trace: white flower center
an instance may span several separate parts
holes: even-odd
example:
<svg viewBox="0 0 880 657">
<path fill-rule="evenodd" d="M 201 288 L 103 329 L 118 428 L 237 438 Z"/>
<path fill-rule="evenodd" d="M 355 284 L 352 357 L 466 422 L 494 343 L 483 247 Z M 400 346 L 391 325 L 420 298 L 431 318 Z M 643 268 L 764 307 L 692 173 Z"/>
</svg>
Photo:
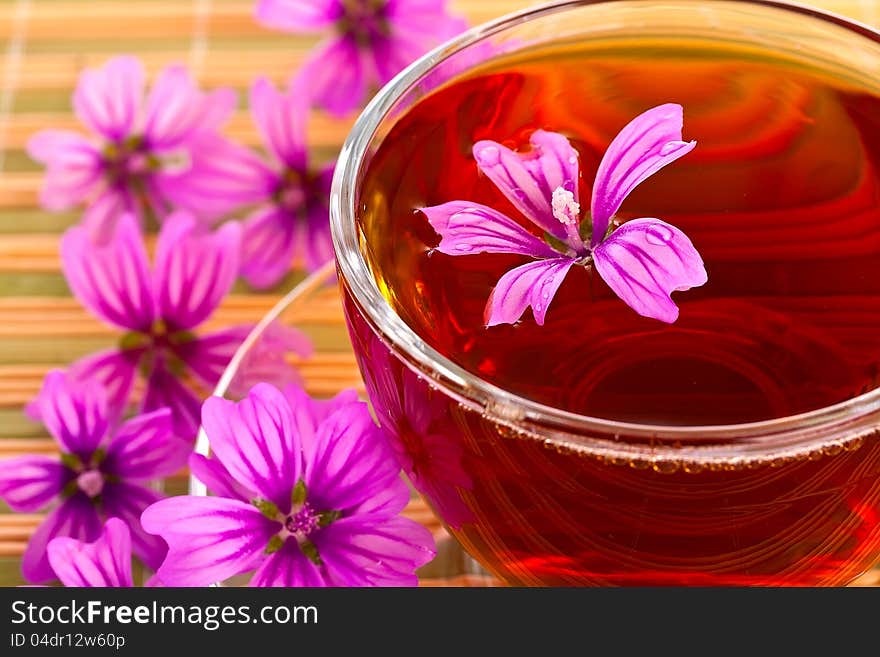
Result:
<svg viewBox="0 0 880 657">
<path fill-rule="evenodd" d="M 580 211 L 580 205 L 575 199 L 572 192 L 562 187 L 557 187 L 552 194 L 552 210 L 554 217 L 564 225 L 571 226 L 577 225 L 579 221 Z"/>
</svg>

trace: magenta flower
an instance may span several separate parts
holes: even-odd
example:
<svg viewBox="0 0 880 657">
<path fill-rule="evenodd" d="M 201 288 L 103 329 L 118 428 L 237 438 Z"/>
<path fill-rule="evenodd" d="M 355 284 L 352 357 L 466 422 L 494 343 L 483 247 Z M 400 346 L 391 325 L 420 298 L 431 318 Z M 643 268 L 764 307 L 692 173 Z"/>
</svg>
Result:
<svg viewBox="0 0 880 657">
<path fill-rule="evenodd" d="M 270 385 L 258 384 L 240 404 L 212 397 L 203 404 L 202 420 L 215 459 L 193 459 L 213 471 L 206 484 L 218 484 L 220 497 L 183 496 L 156 503 L 145 511 L 141 519 L 147 530 L 160 535 L 169 543 L 169 554 L 157 574 L 169 586 L 201 586 L 254 570 L 251 586 L 318 586 L 415 585 L 415 570 L 434 556 L 433 541 L 426 528 L 398 515 L 410 498 L 396 464 L 363 402 L 336 403 L 338 408 L 322 420 L 304 393 L 293 388 L 286 396 Z"/>
<path fill-rule="evenodd" d="M 118 347 L 86 357 L 71 366 L 77 376 L 96 378 L 107 386 L 111 407 L 121 412 L 128 402 L 136 375 L 146 378 L 146 391 L 141 408 L 147 412 L 163 406 L 172 408 L 176 431 L 181 437 L 194 438 L 199 424 L 200 396 L 182 379 L 186 373 L 206 387 L 213 388 L 239 344 L 250 331 L 250 326 L 233 327 L 198 337 L 193 331 L 210 317 L 232 286 L 238 272 L 241 235 L 239 224 L 227 223 L 213 234 L 197 224 L 192 217 L 182 212 L 169 215 L 159 235 L 152 272 L 144 243 L 133 216 L 123 215 L 106 243 L 95 246 L 82 226 L 69 229 L 62 239 L 62 267 L 75 297 L 97 318 L 126 332 L 121 338 Z M 306 356 L 311 345 L 303 335 L 301 349 Z M 273 357 L 282 361 L 285 353 L 281 349 Z"/>
<path fill-rule="evenodd" d="M 333 257 L 329 225 L 329 194 L 334 169 L 332 165 L 313 171 L 309 166 L 305 135 L 305 128 L 309 109 L 305 95 L 293 88 L 280 94 L 267 79 L 261 78 L 253 84 L 250 95 L 251 112 L 269 155 L 266 160 L 249 149 L 225 140 L 213 140 L 195 156 L 201 183 L 188 187 L 193 205 L 211 198 L 212 189 L 224 189 L 220 204 L 232 198 L 237 205 L 259 205 L 243 222 L 241 275 L 252 287 L 263 288 L 276 284 L 290 270 L 295 256 L 301 255 L 308 270 L 314 272 Z"/>
<path fill-rule="evenodd" d="M 48 561 L 56 576 L 65 587 L 134 587 L 132 573 L 132 542 L 130 530 L 126 523 L 117 518 L 110 518 L 95 541 L 87 542 L 68 537 L 54 538 L 47 546 Z"/>
<path fill-rule="evenodd" d="M 430 49 L 464 30 L 466 26 L 465 20 L 450 15 L 445 8 L 446 0 L 316 0 L 309 2 L 298 0 L 258 0 L 256 12 L 257 19 L 268 27 L 293 32 L 311 32 L 331 29 L 336 33 L 326 41 L 307 59 L 300 73 L 302 80 L 316 104 L 332 113 L 342 116 L 361 105 L 369 88 L 384 85 L 400 71 Z"/>
<path fill-rule="evenodd" d="M 22 573 L 29 582 L 42 582 L 54 578 L 46 553 L 47 544 L 56 537 L 65 536 L 87 541 L 98 539 L 105 518 L 118 517 L 131 527 L 135 553 L 151 568 L 157 567 L 165 557 L 166 547 L 163 541 L 143 531 L 139 522 L 142 511 L 163 496 L 143 484 L 172 474 L 184 465 L 191 450 L 190 443 L 174 435 L 170 410 L 163 408 L 132 418 L 113 430 L 105 392 L 96 382 L 78 379 L 57 370 L 49 373 L 35 402 L 40 418 L 61 449 L 60 459 L 44 456 L 26 456 L 0 461 L 0 497 L 16 512 L 37 512 L 57 502 L 31 538 L 22 560 Z"/>
<path fill-rule="evenodd" d="M 235 109 L 235 94 L 230 90 L 218 90 L 209 94 L 200 92 L 184 66 L 172 65 L 162 70 L 144 102 L 145 75 L 141 63 L 134 57 L 120 56 L 109 60 L 103 67 L 82 71 L 73 99 L 75 114 L 95 136 L 88 138 L 76 132 L 60 130 L 45 130 L 36 134 L 27 145 L 30 156 L 46 165 L 47 171 L 41 194 L 41 204 L 49 210 L 65 210 L 89 204 L 82 220 L 93 237 L 103 240 L 121 214 L 131 213 L 138 217 L 150 212 L 162 220 L 174 206 L 202 211 L 198 205 L 186 206 L 181 195 L 182 174 L 188 172 L 188 180 L 196 174 L 190 170 L 193 142 L 214 134 Z"/>
<path fill-rule="evenodd" d="M 522 254 L 535 259 L 502 275 L 485 308 L 487 326 L 517 322 L 530 304 L 537 324 L 542 326 L 549 305 L 571 266 L 593 267 L 616 295 L 641 315 L 670 323 L 676 321 L 679 311 L 669 294 L 705 284 L 708 279 L 702 260 L 687 236 L 675 227 L 656 218 L 633 219 L 615 228 L 612 219 L 632 189 L 662 168 L 691 151 L 697 142 L 682 142 L 683 111 L 681 105 L 665 104 L 646 111 L 628 124 L 613 140 L 600 163 L 593 188 L 590 217 L 582 220 L 578 195 L 578 154 L 563 135 L 538 130 L 531 136 L 532 151 L 520 155 L 493 141 L 480 141 L 472 148 L 479 167 L 521 213 L 550 237 L 542 240 L 510 218 L 489 207 L 464 200 L 421 209 L 442 238 L 437 250 L 453 257 L 481 252 Z"/>
</svg>

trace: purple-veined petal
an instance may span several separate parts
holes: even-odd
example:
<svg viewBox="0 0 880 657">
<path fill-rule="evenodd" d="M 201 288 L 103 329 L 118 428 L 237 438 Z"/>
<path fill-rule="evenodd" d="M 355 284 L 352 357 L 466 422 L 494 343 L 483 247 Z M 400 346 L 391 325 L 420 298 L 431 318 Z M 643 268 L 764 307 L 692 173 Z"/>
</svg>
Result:
<svg viewBox="0 0 880 657">
<path fill-rule="evenodd" d="M 66 484 L 74 478 L 73 472 L 56 459 L 39 455 L 29 455 L 0 461 L 0 498 L 15 512 L 35 512 L 44 508 L 61 493 Z"/>
<path fill-rule="evenodd" d="M 41 206 L 50 210 L 65 210 L 76 206 L 86 200 L 100 180 L 104 172 L 101 155 L 96 147 L 82 135 L 74 132 L 62 130 L 44 130 L 31 137 L 26 148 L 31 158 L 45 164 L 47 168 L 40 195 Z"/>
<path fill-rule="evenodd" d="M 391 28 L 388 35 L 371 43 L 371 48 L 380 83 L 385 84 L 404 68 L 432 48 L 460 33 L 467 29 L 467 22 L 462 18 L 450 15 L 446 10 L 443 2 L 415 0 L 393 1 L 386 3 L 384 11 L 387 21 Z"/>
<path fill-rule="evenodd" d="M 256 7 L 256 20 L 267 27 L 285 31 L 300 32 L 322 30 L 329 27 L 343 16 L 344 10 L 340 0 L 322 0 L 318 2 L 311 0 L 258 0 Z"/>
<path fill-rule="evenodd" d="M 314 104 L 339 117 L 344 116 L 361 106 L 367 89 L 369 63 L 364 60 L 369 57 L 369 53 L 362 53 L 353 39 L 346 37 L 333 37 L 320 46 L 310 55 L 301 68 L 293 85 L 298 88 L 306 90 Z"/>
<path fill-rule="evenodd" d="M 314 399 L 306 393 L 302 386 L 296 383 L 290 383 L 283 387 L 282 391 L 293 409 L 303 404 L 309 407 L 315 430 L 326 420 L 338 410 L 359 401 L 358 391 L 352 388 L 346 389 L 329 399 Z"/>
<path fill-rule="evenodd" d="M 413 586 L 417 584 L 416 569 L 431 560 L 436 554 L 433 537 L 425 527 L 407 518 L 369 515 L 359 515 L 340 519 L 310 536 L 318 550 L 330 583 L 336 586 Z"/>
<path fill-rule="evenodd" d="M 94 542 L 86 542 L 67 537 L 54 538 L 48 545 L 47 550 L 49 562 L 59 580 L 65 587 L 132 587 L 133 583 L 131 566 L 132 554 L 131 536 L 128 526 L 120 519 L 112 518 L 107 521 L 101 534 Z"/>
<path fill-rule="evenodd" d="M 77 361 L 70 366 L 69 371 L 70 375 L 79 379 L 91 379 L 96 381 L 104 387 L 107 397 L 108 411 L 111 418 L 117 418 L 123 415 L 127 407 L 133 385 L 138 362 L 144 351 L 143 349 L 132 349 L 128 350 L 110 349 L 87 356 Z"/>
<path fill-rule="evenodd" d="M 280 177 L 252 150 L 211 133 L 200 133 L 188 143 L 190 158 L 189 167 L 183 171 L 157 173 L 151 178 L 156 192 L 178 209 L 187 210 L 200 218 L 215 219 L 248 205 L 259 203 L 270 198 L 281 183 Z"/>
<path fill-rule="evenodd" d="M 31 583 L 43 583 L 55 578 L 54 572 L 49 562 L 46 549 L 49 542 L 57 537 L 68 536 L 78 540 L 93 541 L 100 535 L 102 524 L 95 506 L 91 500 L 81 493 L 77 493 L 64 501 L 47 515 L 43 522 L 34 532 L 22 557 L 22 573 L 25 580 Z"/>
<path fill-rule="evenodd" d="M 181 496 L 160 501 L 143 512 L 141 522 L 148 531 L 162 536 L 169 545 L 169 554 L 157 573 L 165 586 L 204 586 L 256 568 L 263 558 L 269 540 L 281 527 L 280 523 L 269 520 L 252 505 L 238 500 L 216 497 Z"/>
<path fill-rule="evenodd" d="M 268 384 L 257 384 L 241 402 L 235 403 L 216 397 L 206 399 L 202 409 L 202 422 L 213 453 L 237 481 L 254 490 L 264 499 L 273 502 L 282 513 L 290 509 L 292 492 L 301 474 L 301 437 L 314 431 L 306 409 L 292 409 L 280 391 Z"/>
<path fill-rule="evenodd" d="M 208 98 L 201 93 L 186 67 L 176 63 L 163 69 L 156 80 L 146 102 L 146 114 L 144 130 L 144 137 L 151 150 L 159 151 L 179 147 L 187 141 L 197 132 L 204 129 L 204 120 L 213 112 L 209 102 L 216 101 L 221 107 L 221 115 L 211 120 L 215 128 L 222 113 L 229 111 L 226 91 L 220 96 Z"/>
<path fill-rule="evenodd" d="M 613 291 L 628 305 L 641 315 L 672 324 L 678 317 L 679 309 L 670 297 L 671 292 L 700 286 L 707 282 L 707 274 L 700 256 L 687 236 L 677 228 L 658 219 L 644 218 L 627 222 L 618 228 L 604 241 L 593 249 L 593 259 L 596 270 Z"/>
<path fill-rule="evenodd" d="M 165 408 L 133 417 L 121 425 L 107 446 L 106 455 L 101 467 L 103 471 L 126 480 L 140 480 L 157 479 L 173 474 L 186 464 L 188 457 L 192 450 L 192 441 L 182 439 L 174 434 L 171 409 Z"/>
<path fill-rule="evenodd" d="M 303 553 L 295 539 L 289 539 L 284 542 L 280 550 L 268 556 L 254 574 L 248 586 L 257 587 L 324 587 L 326 583 L 318 567 L 307 557 Z"/>
<path fill-rule="evenodd" d="M 118 56 L 109 60 L 103 67 L 86 69 L 81 73 L 73 98 L 73 104 L 77 117 L 97 133 L 114 142 L 120 142 L 134 130 L 140 105 L 142 101 L 145 76 L 143 68 L 139 60 L 130 56 Z"/>
<path fill-rule="evenodd" d="M 260 77 L 253 83 L 250 93 L 250 104 L 252 114 L 266 148 L 277 158 L 278 162 L 293 170 L 302 171 L 306 168 L 307 154 L 305 139 L 306 121 L 308 114 L 308 98 L 299 93 L 280 93 L 266 77 Z"/>
<path fill-rule="evenodd" d="M 561 255 L 543 240 L 535 236 L 511 219 L 499 212 L 486 206 L 467 201 L 453 201 L 436 206 L 419 208 L 427 217 L 432 227 L 442 238 L 436 250 L 449 255 L 468 255 L 482 252 L 519 254 L 545 258 L 555 258 Z"/>
<path fill-rule="evenodd" d="M 127 524 L 131 532 L 132 550 L 148 567 L 155 570 L 160 566 L 167 552 L 167 546 L 163 539 L 145 530 L 140 521 L 141 515 L 146 508 L 160 500 L 163 496 L 151 489 L 138 485 L 121 482 L 107 481 L 101 493 L 101 505 L 106 517 L 117 517 Z"/>
<path fill-rule="evenodd" d="M 116 327 L 129 330 L 144 332 L 149 330 L 155 317 L 154 302 L 145 246 L 136 221 L 131 215 L 124 215 L 119 219 L 111 239 L 102 244 L 95 244 L 84 227 L 73 227 L 64 234 L 61 245 L 62 267 L 69 286 L 79 301 L 97 317 Z"/>
<path fill-rule="evenodd" d="M 348 514 L 364 511 L 363 507 L 371 507 L 378 498 L 386 508 L 389 496 L 397 502 L 397 508 L 391 509 L 389 513 L 399 513 L 409 501 L 409 491 L 401 478 L 398 463 L 383 437 L 379 428 L 374 422 L 365 403 L 355 402 L 339 408 L 328 418 L 322 421 L 312 443 L 306 444 L 304 474 L 309 503 L 316 509 L 338 511 Z"/>
<path fill-rule="evenodd" d="M 147 388 L 142 407 L 143 412 L 150 412 L 163 408 L 169 408 L 172 413 L 174 434 L 184 440 L 194 440 L 198 431 L 201 397 L 182 383 L 180 379 L 172 373 L 161 358 L 157 358 L 153 369 L 147 381 Z"/>
<path fill-rule="evenodd" d="M 242 226 L 242 276 L 253 288 L 264 289 L 277 283 L 292 269 L 296 243 L 295 236 L 299 220 L 293 213 L 274 206 L 266 206 L 257 210 L 244 220 Z"/>
<path fill-rule="evenodd" d="M 334 257 L 329 221 L 329 205 L 330 189 L 334 172 L 334 166 L 332 165 L 322 170 L 317 178 L 312 197 L 309 201 L 306 216 L 306 221 L 299 224 L 302 231 L 301 236 L 297 241 L 301 246 L 306 269 L 311 272 L 317 271 Z"/>
<path fill-rule="evenodd" d="M 566 235 L 565 228 L 553 214 L 552 203 L 553 192 L 560 187 L 572 193 L 578 203 L 578 154 L 563 135 L 538 129 L 530 136 L 531 150 L 524 153 L 517 153 L 496 142 L 486 140 L 477 142 L 473 148 L 473 154 L 480 169 L 518 210 L 543 230 L 563 240 Z"/>
<path fill-rule="evenodd" d="M 200 93 L 201 119 L 195 131 L 197 133 L 216 133 L 226 124 L 235 112 L 238 101 L 237 93 L 233 89 L 225 88 L 220 88 L 207 93 Z"/>
<path fill-rule="evenodd" d="M 576 262 L 571 258 L 557 258 L 532 262 L 515 268 L 502 276 L 488 300 L 485 314 L 487 327 L 505 323 L 513 324 L 518 321 L 528 306 L 531 306 L 535 320 L 538 325 L 543 325 L 547 310 L 570 267 Z"/>
<path fill-rule="evenodd" d="M 636 117 L 616 136 L 607 149 L 598 168 L 592 192 L 591 213 L 593 224 L 592 246 L 597 245 L 604 238 L 610 221 L 625 199 L 635 187 L 662 168 L 691 151 L 696 145 L 696 141 L 682 142 L 683 110 L 680 105 L 670 103 L 655 107 Z"/>
<path fill-rule="evenodd" d="M 212 389 L 216 385 L 236 351 L 253 329 L 253 325 L 243 325 L 230 327 L 210 334 L 199 336 L 178 345 L 175 349 L 175 353 L 186 365 L 189 370 L 206 386 Z"/>
<path fill-rule="evenodd" d="M 209 458 L 201 454 L 193 453 L 189 458 L 189 464 L 192 474 L 204 484 L 213 495 L 249 502 L 258 497 L 256 492 L 235 481 L 223 465 L 216 458 Z"/>
<path fill-rule="evenodd" d="M 255 385 L 260 382 L 269 383 L 279 388 L 291 382 L 302 383 L 302 375 L 287 359 L 287 354 L 295 354 L 302 359 L 309 358 L 314 352 L 314 347 L 307 335 L 297 329 L 275 321 L 267 326 L 259 337 L 249 348 L 239 363 L 234 378 L 230 384 L 230 393 L 237 397 L 242 397 Z"/>
<path fill-rule="evenodd" d="M 56 438 L 64 451 L 74 454 L 87 463 L 108 433 L 108 414 L 106 392 L 97 382 L 79 379 L 73 377 L 60 370 L 51 370 L 43 381 L 42 389 L 32 404 L 32 412 L 44 423 L 50 434 Z"/>
<path fill-rule="evenodd" d="M 169 331 L 190 330 L 208 319 L 231 288 L 238 274 L 241 239 L 241 226 L 235 222 L 227 222 L 213 233 L 200 227 L 192 216 L 182 211 L 168 217 L 162 227 L 156 247 L 154 278 L 154 287 L 159 316 L 165 321 Z"/>
<path fill-rule="evenodd" d="M 135 201 L 131 193 L 125 188 L 109 187 L 101 192 L 88 206 L 84 211 L 80 226 L 86 230 L 92 242 L 98 244 L 103 244 L 112 239 L 118 222 L 123 215 L 130 214 L 135 218 L 135 223 L 140 227 L 143 210 L 139 203 Z"/>
</svg>

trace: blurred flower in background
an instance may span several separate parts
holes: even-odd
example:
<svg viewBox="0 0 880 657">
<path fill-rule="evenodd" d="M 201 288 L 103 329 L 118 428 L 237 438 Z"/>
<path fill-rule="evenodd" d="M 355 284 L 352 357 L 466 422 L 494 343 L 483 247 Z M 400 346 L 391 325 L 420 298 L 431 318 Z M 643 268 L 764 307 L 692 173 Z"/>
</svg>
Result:
<svg viewBox="0 0 880 657">
<path fill-rule="evenodd" d="M 83 70 L 73 97 L 75 116 L 94 134 L 90 138 L 76 132 L 50 129 L 39 132 L 29 142 L 28 151 L 32 158 L 45 164 L 47 169 L 40 198 L 43 206 L 51 210 L 65 210 L 87 205 L 82 221 L 94 239 L 103 240 L 111 233 L 116 221 L 125 212 L 140 218 L 151 216 L 160 221 L 175 208 L 186 208 L 198 214 L 203 210 L 198 205 L 186 206 L 181 185 L 194 180 L 198 172 L 191 170 L 191 152 L 195 141 L 212 137 L 232 114 L 236 100 L 232 90 L 219 90 L 209 94 L 201 93 L 184 66 L 173 65 L 163 69 L 144 102 L 145 73 L 139 60 L 129 56 L 117 56 L 100 68 Z"/>
<path fill-rule="evenodd" d="M 335 33 L 315 49 L 299 72 L 302 84 L 307 88 L 316 105 L 336 115 L 343 115 L 356 109 L 363 103 L 368 92 L 383 85 L 421 55 L 465 29 L 467 23 L 461 18 L 453 16 L 446 10 L 447 0 L 318 0 L 307 2 L 300 0 L 258 0 L 256 10 L 257 20 L 269 27 L 290 32 L 310 32 L 331 30 Z"/>
<path fill-rule="evenodd" d="M 101 533 L 94 542 L 87 542 L 68 537 L 58 537 L 49 542 L 47 549 L 48 560 L 56 576 L 65 587 L 133 587 L 132 566 L 132 548 L 131 533 L 126 523 L 117 518 L 110 518 L 106 523 Z"/>
</svg>

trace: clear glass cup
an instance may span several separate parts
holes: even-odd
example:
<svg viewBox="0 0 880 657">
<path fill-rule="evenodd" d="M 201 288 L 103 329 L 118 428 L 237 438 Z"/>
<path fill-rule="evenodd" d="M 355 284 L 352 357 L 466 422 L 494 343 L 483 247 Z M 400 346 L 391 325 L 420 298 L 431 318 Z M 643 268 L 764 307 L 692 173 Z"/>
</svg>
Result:
<svg viewBox="0 0 880 657">
<path fill-rule="evenodd" d="M 673 0 L 562 2 L 530 10 L 472 30 L 417 61 L 381 91 L 358 120 L 339 158 L 331 199 L 331 223 L 347 325 L 372 406 L 411 481 L 470 555 L 505 583 L 523 585 L 843 585 L 871 567 L 880 555 L 880 392 L 876 389 L 829 407 L 779 419 L 734 425 L 672 427 L 610 421 L 559 410 L 503 390 L 457 365 L 453 356 L 439 353 L 402 321 L 383 295 L 362 251 L 364 240 L 356 220 L 363 205 L 361 184 L 374 156 L 396 124 L 426 96 L 459 75 L 491 59 L 566 40 L 712 40 L 736 45 L 743 53 L 772 51 L 876 87 L 880 68 L 880 36 L 871 29 L 813 9 L 773 2 Z"/>
</svg>

